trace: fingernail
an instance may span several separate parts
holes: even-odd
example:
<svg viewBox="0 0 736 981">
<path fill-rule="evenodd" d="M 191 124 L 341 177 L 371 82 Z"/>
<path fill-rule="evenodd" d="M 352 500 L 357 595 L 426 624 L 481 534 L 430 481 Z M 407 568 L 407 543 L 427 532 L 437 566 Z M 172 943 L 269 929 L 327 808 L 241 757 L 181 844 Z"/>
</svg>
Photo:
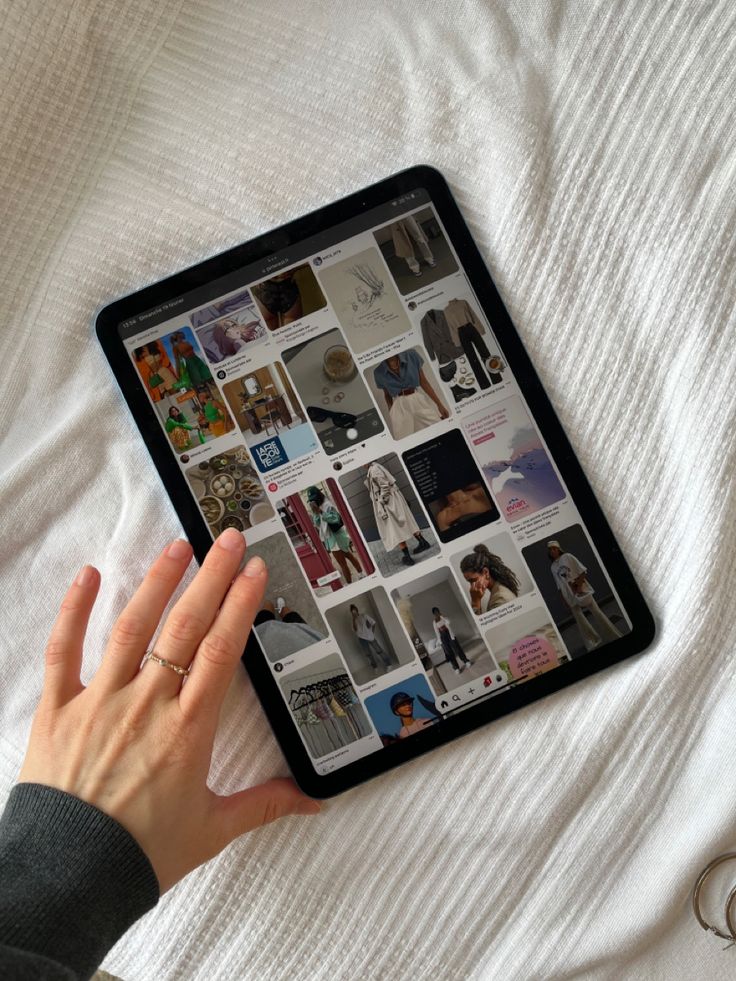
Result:
<svg viewBox="0 0 736 981">
<path fill-rule="evenodd" d="M 265 570 L 265 563 L 262 558 L 258 556 L 255 556 L 249 560 L 245 566 L 242 574 L 247 577 L 257 578 L 263 574 Z"/>
<path fill-rule="evenodd" d="M 217 540 L 218 544 L 223 548 L 229 551 L 236 552 L 242 551 L 244 544 L 243 536 L 234 528 L 228 528 L 221 534 Z"/>
<path fill-rule="evenodd" d="M 191 547 L 188 542 L 180 539 L 177 539 L 170 544 L 166 550 L 166 554 L 173 559 L 182 559 L 190 555 Z"/>
<path fill-rule="evenodd" d="M 82 587 L 90 585 L 94 581 L 95 570 L 90 566 L 84 566 L 77 575 L 75 582 L 76 585 Z"/>
<path fill-rule="evenodd" d="M 321 811 L 321 805 L 318 801 L 310 799 L 306 799 L 298 805 L 296 813 L 303 815 L 315 815 Z"/>
</svg>

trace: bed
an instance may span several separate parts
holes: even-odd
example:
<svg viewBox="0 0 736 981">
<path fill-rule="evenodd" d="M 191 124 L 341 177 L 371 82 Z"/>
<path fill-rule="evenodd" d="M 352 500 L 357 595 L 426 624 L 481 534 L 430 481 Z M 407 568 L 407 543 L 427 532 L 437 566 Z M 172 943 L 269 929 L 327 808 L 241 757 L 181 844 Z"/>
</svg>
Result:
<svg viewBox="0 0 736 981">
<path fill-rule="evenodd" d="M 112 949 L 103 967 L 128 981 L 413 978 L 594 979 L 732 978 L 734 954 L 699 929 L 688 908 L 692 879 L 709 858 L 736 845 L 734 715 L 736 696 L 733 555 L 734 550 L 736 210 L 734 5 L 725 0 L 393 4 L 119 0 L 6 3 L 3 12 L 0 100 L 2 503 L 3 648 L 0 675 L 0 805 L 17 777 L 40 684 L 42 644 L 66 583 L 87 560 L 101 568 L 104 587 L 87 637 L 86 678 L 96 669 L 108 627 L 156 551 L 180 529 L 92 334 L 93 314 L 103 303 L 414 162 L 431 163 L 445 172 L 659 623 L 651 652 L 523 710 L 335 801 L 315 820 L 290 819 L 246 837 L 175 888 Z M 211 784 L 224 793 L 285 771 L 285 764 L 246 678 L 240 674 L 227 697 L 213 763 Z"/>
</svg>

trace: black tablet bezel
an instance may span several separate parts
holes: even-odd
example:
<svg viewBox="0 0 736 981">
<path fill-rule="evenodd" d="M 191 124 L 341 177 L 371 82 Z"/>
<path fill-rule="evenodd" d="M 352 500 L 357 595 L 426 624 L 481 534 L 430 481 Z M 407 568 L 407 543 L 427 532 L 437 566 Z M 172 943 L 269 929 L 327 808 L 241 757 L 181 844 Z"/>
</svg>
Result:
<svg viewBox="0 0 736 981">
<path fill-rule="evenodd" d="M 585 657 L 576 659 L 452 714 L 408 739 L 381 749 L 326 775 L 317 774 L 253 632 L 243 656 L 251 679 L 295 779 L 306 793 L 318 799 L 333 796 L 521 707 L 644 650 L 655 637 L 655 624 L 652 616 L 495 287 L 477 247 L 443 176 L 431 166 L 417 166 L 402 172 L 107 305 L 96 316 L 96 334 L 199 562 L 203 559 L 213 540 L 142 386 L 118 331 L 121 323 L 320 232 L 420 188 L 425 188 L 448 234 L 544 438 L 632 623 L 632 632 Z"/>
</svg>

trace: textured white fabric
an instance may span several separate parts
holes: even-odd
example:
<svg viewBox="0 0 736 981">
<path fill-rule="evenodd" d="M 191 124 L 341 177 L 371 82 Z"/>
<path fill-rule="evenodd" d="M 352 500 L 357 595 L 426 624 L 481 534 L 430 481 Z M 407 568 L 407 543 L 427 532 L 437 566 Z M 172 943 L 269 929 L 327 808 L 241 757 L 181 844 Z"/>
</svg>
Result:
<svg viewBox="0 0 736 981">
<path fill-rule="evenodd" d="M 91 333 L 92 314 L 104 302 L 414 162 L 432 162 L 446 173 L 605 509 L 656 614 L 662 631 L 651 652 L 522 711 L 328 804 L 318 819 L 286 821 L 249 836 L 176 888 L 113 949 L 104 966 L 127 979 L 497 978 L 508 979 L 732 978 L 736 953 L 698 929 L 687 907 L 691 880 L 709 857 L 736 845 L 734 722 L 734 391 L 736 6 L 728 0 L 634 0 L 404 3 L 172 0 L 0 0 L 0 240 L 2 417 L 2 670 L 0 674 L 0 800 L 4 800 L 19 767 L 40 682 L 42 644 L 64 586 L 85 560 L 102 568 L 104 590 L 90 629 L 86 673 L 94 671 L 109 623 L 157 550 L 180 529 Z M 246 679 L 239 676 L 226 703 L 212 774 L 218 789 L 234 789 L 286 769 Z"/>
</svg>

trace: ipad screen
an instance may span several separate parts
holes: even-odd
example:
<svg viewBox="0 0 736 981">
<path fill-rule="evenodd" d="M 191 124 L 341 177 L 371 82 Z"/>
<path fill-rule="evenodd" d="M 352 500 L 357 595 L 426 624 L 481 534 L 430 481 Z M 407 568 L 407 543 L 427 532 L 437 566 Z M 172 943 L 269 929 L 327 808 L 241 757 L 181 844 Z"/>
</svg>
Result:
<svg viewBox="0 0 736 981">
<path fill-rule="evenodd" d="M 182 297 L 120 326 L 126 349 L 211 535 L 233 527 L 247 536 L 249 554 L 263 555 L 270 572 L 268 594 L 254 628 L 283 700 L 317 772 L 323 774 L 409 737 L 483 698 L 492 698 L 571 659 L 596 657 L 596 650 L 632 629 L 627 615 L 533 418 L 501 345 L 488 322 L 427 191 L 418 189 Z"/>
</svg>

